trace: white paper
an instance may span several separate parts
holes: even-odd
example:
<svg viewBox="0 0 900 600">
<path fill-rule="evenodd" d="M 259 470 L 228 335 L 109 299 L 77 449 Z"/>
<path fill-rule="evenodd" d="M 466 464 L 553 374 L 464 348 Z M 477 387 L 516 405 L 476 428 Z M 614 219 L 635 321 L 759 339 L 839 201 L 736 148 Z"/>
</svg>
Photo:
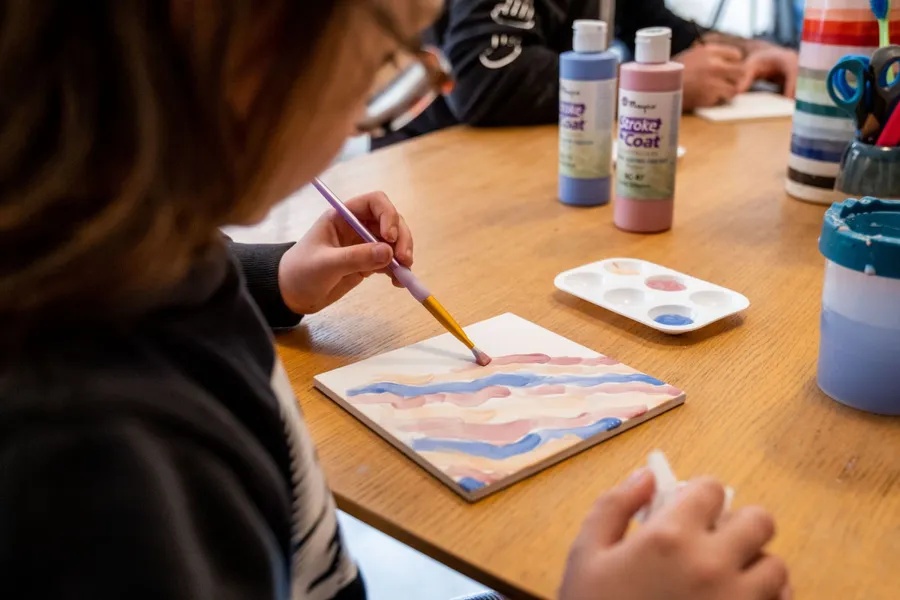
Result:
<svg viewBox="0 0 900 600">
<path fill-rule="evenodd" d="M 794 100 L 781 95 L 768 92 L 749 92 L 736 96 L 730 103 L 720 106 L 697 109 L 694 114 L 704 119 L 714 122 L 731 122 L 747 120 L 792 117 L 794 109 Z"/>
</svg>

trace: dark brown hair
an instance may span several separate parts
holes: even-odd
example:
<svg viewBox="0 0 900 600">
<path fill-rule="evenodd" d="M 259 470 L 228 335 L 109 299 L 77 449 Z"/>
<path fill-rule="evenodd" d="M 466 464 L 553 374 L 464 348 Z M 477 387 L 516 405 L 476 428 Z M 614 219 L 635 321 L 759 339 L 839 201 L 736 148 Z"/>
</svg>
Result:
<svg viewBox="0 0 900 600">
<path fill-rule="evenodd" d="M 342 0 L 4 0 L 0 5 L 0 323 L 45 315 L 103 315 L 147 292 L 169 285 L 185 274 L 195 256 L 213 245 L 218 227 L 246 216 L 245 193 L 264 155 L 264 148 L 282 117 L 288 95 L 313 54 Z M 236 115 L 226 99 L 225 78 L 260 61 L 268 66 L 247 115 Z"/>
</svg>

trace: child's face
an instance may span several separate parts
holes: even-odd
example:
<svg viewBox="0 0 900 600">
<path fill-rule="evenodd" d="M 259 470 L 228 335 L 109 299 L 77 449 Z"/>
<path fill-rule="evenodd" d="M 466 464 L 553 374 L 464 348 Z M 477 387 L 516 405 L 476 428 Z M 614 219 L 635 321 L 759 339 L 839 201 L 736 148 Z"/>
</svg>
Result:
<svg viewBox="0 0 900 600">
<path fill-rule="evenodd" d="M 332 21 L 319 52 L 294 90 L 283 127 L 271 144 L 269 178 L 256 184 L 253 193 L 260 209 L 249 221 L 257 221 L 263 218 L 273 206 L 308 183 L 330 165 L 364 113 L 366 102 L 377 72 L 405 41 L 413 39 L 433 21 L 442 5 L 441 0 L 381 0 L 377 2 L 350 1 Z M 384 29 L 372 15 L 373 3 L 390 18 L 396 34 L 403 36 L 402 40 Z M 251 100 L 253 82 L 242 82 L 243 86 L 236 95 L 239 102 Z"/>
</svg>

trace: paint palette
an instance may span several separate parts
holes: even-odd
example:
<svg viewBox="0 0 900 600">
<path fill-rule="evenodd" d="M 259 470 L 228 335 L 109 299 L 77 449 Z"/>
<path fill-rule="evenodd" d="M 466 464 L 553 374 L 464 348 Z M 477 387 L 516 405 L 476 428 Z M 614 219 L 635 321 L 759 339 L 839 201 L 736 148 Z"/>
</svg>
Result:
<svg viewBox="0 0 900 600">
<path fill-rule="evenodd" d="M 697 330 L 719 320 L 744 310 L 750 306 L 749 300 L 739 293 L 646 261 L 630 258 L 614 258 L 579 267 L 559 274 L 555 280 L 556 288 L 665 333 L 675 335 Z"/>
</svg>

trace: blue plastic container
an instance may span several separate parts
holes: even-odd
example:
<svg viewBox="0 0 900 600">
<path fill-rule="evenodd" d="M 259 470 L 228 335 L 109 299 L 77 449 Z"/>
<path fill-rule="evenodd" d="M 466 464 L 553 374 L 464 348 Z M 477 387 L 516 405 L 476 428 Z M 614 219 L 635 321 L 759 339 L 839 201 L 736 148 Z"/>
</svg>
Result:
<svg viewBox="0 0 900 600">
<path fill-rule="evenodd" d="M 822 305 L 818 370 L 818 385 L 825 393 L 839 402 L 861 410 L 884 415 L 900 415 L 900 201 L 885 201 L 867 197 L 860 200 L 850 200 L 834 205 L 827 211 L 819 244 L 820 250 L 827 260 Z"/>
</svg>

